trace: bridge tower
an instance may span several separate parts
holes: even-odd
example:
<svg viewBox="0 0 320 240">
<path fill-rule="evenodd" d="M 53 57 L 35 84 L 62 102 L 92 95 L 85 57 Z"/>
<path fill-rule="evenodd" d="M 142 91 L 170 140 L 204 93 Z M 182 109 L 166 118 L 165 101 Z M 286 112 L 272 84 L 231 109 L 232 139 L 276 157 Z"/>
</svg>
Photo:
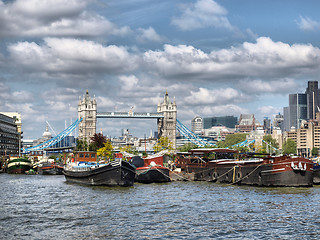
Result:
<svg viewBox="0 0 320 240">
<path fill-rule="evenodd" d="M 83 118 L 82 122 L 80 122 L 79 127 L 79 139 L 84 140 L 85 140 L 90 143 L 90 139 L 96 132 L 96 121 L 97 109 L 97 105 L 95 97 L 92 100 L 89 94 L 87 89 L 85 96 L 81 99 L 81 97 L 80 97 L 78 105 L 78 117 L 79 119 Z"/>
<path fill-rule="evenodd" d="M 158 113 L 162 113 L 164 117 L 162 118 L 158 118 L 158 131 L 159 137 L 167 137 L 173 144 L 174 150 L 176 147 L 176 130 L 177 112 L 177 108 L 175 100 L 175 97 L 173 102 L 170 101 L 168 94 L 167 90 L 164 99 L 162 103 L 159 102 L 157 107 L 157 111 Z"/>
</svg>

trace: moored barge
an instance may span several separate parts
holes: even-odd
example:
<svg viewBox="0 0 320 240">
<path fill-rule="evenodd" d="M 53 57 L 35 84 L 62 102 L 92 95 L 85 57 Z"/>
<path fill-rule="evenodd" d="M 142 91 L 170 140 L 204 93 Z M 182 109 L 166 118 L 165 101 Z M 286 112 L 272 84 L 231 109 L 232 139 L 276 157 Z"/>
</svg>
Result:
<svg viewBox="0 0 320 240">
<path fill-rule="evenodd" d="M 38 164 L 37 169 L 38 173 L 42 175 L 61 175 L 64 173 L 62 173 L 64 166 L 63 164 L 52 161 L 53 162 L 47 161 L 43 161 Z"/>
<path fill-rule="evenodd" d="M 77 183 L 82 184 L 89 185 L 122 186 L 132 186 L 134 183 L 135 171 L 135 167 L 129 163 L 125 161 L 119 160 L 115 160 L 105 164 L 95 164 L 91 163 L 75 165 L 68 165 L 63 169 L 63 173 L 65 176 L 67 182 Z"/>
<path fill-rule="evenodd" d="M 30 160 L 26 158 L 16 158 L 14 159 L 10 159 L 7 164 L 7 170 L 6 168 L 7 173 L 12 174 L 24 174 L 24 173 L 32 168 L 32 164 Z"/>
<path fill-rule="evenodd" d="M 300 157 L 291 157 L 286 155 L 282 156 L 274 156 L 258 154 L 254 153 L 250 154 L 239 154 L 237 151 L 229 149 L 192 149 L 187 153 L 181 154 L 176 161 L 176 167 L 181 169 L 181 171 L 186 177 L 196 181 L 207 181 L 243 185 L 248 185 L 282 187 L 288 186 L 291 187 L 309 187 L 313 185 L 313 163 L 311 160 Z"/>
<path fill-rule="evenodd" d="M 169 182 L 171 181 L 170 174 L 170 170 L 169 168 L 164 166 L 164 157 L 162 156 L 153 156 L 147 157 L 143 159 L 137 156 L 131 160 L 131 162 L 135 167 L 136 165 L 136 172 L 135 181 L 141 183 L 162 183 Z"/>
</svg>

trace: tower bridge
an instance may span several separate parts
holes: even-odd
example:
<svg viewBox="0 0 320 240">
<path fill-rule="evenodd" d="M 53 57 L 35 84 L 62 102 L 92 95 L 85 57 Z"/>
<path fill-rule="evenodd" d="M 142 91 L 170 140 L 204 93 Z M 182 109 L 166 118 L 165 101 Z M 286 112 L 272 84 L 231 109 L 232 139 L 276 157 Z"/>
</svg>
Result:
<svg viewBox="0 0 320 240">
<path fill-rule="evenodd" d="M 159 137 L 166 137 L 173 143 L 174 149 L 176 146 L 176 129 L 177 111 L 177 107 L 175 101 L 171 102 L 167 92 L 164 97 L 163 102 L 158 104 L 157 108 L 157 112 L 135 112 L 131 109 L 130 111 L 126 112 L 97 112 L 97 105 L 95 97 L 92 100 L 87 90 L 85 96 L 81 99 L 79 99 L 78 110 L 78 119 L 83 119 L 79 124 L 79 139 L 86 140 L 88 141 L 96 132 L 96 126 L 97 118 L 124 118 L 147 119 L 157 119 L 158 133 Z"/>
<path fill-rule="evenodd" d="M 92 100 L 87 91 L 84 97 L 79 99 L 78 110 L 78 119 L 62 132 L 54 137 L 36 146 L 25 149 L 23 152 L 55 150 L 57 144 L 64 140 L 76 127 L 79 127 L 79 131 L 78 138 L 84 140 L 89 141 L 92 136 L 96 133 L 96 126 L 97 118 L 129 118 L 138 119 L 136 118 L 145 119 L 157 119 L 158 133 L 159 137 L 167 137 L 173 144 L 174 148 L 176 148 L 176 129 L 189 141 L 201 147 L 210 144 L 192 132 L 177 119 L 177 107 L 174 99 L 171 103 L 167 91 L 161 104 L 159 101 L 157 108 L 157 112 L 133 112 L 132 109 L 127 112 L 97 112 L 97 105 L 95 97 Z M 69 146 L 67 148 L 72 148 L 75 146 Z"/>
</svg>

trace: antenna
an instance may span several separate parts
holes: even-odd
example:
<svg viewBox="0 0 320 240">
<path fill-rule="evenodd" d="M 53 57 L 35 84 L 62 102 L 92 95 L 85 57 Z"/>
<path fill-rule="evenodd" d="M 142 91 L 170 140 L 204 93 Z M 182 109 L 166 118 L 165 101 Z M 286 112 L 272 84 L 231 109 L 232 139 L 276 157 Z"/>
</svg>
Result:
<svg viewBox="0 0 320 240">
<path fill-rule="evenodd" d="M 51 126 L 47 120 L 46 122 L 50 128 L 53 132 L 55 136 L 57 135 L 53 128 Z"/>
</svg>

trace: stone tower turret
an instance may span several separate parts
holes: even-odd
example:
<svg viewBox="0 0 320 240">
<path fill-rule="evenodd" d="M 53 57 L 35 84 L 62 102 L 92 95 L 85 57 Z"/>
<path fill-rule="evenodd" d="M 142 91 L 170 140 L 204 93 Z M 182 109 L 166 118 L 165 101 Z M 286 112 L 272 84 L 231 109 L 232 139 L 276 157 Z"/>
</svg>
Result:
<svg viewBox="0 0 320 240">
<path fill-rule="evenodd" d="M 163 113 L 164 118 L 159 118 L 158 121 L 158 131 L 159 137 L 167 137 L 173 144 L 174 150 L 176 147 L 176 128 L 177 112 L 177 108 L 175 100 L 175 97 L 173 102 L 170 101 L 167 90 L 163 101 L 163 102 L 158 104 L 157 108 L 157 112 L 162 113 Z"/>
<path fill-rule="evenodd" d="M 79 119 L 83 118 L 79 125 L 79 139 L 88 141 L 89 143 L 91 138 L 96 132 L 96 119 L 97 105 L 95 97 L 92 100 L 89 94 L 87 89 L 85 96 L 81 99 L 82 98 L 79 99 L 78 108 L 78 117 Z"/>
</svg>

